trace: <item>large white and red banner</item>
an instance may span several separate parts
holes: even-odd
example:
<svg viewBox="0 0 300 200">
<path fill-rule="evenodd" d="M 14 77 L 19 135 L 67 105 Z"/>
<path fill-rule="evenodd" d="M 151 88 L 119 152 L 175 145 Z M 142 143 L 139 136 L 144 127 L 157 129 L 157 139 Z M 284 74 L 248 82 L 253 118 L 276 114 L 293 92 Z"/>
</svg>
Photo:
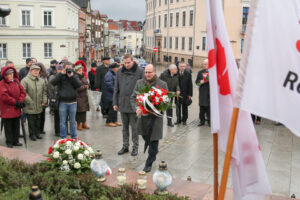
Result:
<svg viewBox="0 0 300 200">
<path fill-rule="evenodd" d="M 299 121 L 300 111 L 300 0 L 290 0 L 286 1 L 278 0 L 251 0 L 250 14 L 248 22 L 243 56 L 241 62 L 241 72 L 239 82 L 238 96 L 242 99 L 238 103 L 240 108 L 260 116 L 274 120 L 282 123 L 292 131 L 295 135 L 300 136 L 300 125 Z"/>
<path fill-rule="evenodd" d="M 212 133 L 218 133 L 219 137 L 219 147 L 224 151 L 226 150 L 228 135 L 230 127 L 233 108 L 238 75 L 238 70 L 226 30 L 221 0 L 206 0 L 207 32 L 207 36 L 209 52 L 208 54 L 209 62 L 210 84 L 211 118 L 211 129 Z M 271 193 L 271 189 L 269 183 L 264 163 L 254 127 L 250 114 L 240 109 L 238 119 L 231 165 L 232 180 L 234 193 L 234 199 L 239 200 L 254 200 L 264 199 L 265 195 Z"/>
</svg>

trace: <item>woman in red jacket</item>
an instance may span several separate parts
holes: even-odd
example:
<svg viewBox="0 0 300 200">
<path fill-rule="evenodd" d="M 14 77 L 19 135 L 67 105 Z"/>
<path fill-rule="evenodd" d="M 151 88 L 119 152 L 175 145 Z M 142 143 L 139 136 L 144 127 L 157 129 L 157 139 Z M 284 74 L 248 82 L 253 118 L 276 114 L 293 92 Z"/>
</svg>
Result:
<svg viewBox="0 0 300 200">
<path fill-rule="evenodd" d="M 0 83 L 0 105 L 1 117 L 4 123 L 4 127 L 7 147 L 11 148 L 14 146 L 23 146 L 19 143 L 20 127 L 20 122 L 21 110 L 24 106 L 24 102 L 26 95 L 25 91 L 18 79 L 18 74 L 15 68 L 11 66 L 7 66 L 1 69 L 1 74 L 2 80 Z"/>
</svg>

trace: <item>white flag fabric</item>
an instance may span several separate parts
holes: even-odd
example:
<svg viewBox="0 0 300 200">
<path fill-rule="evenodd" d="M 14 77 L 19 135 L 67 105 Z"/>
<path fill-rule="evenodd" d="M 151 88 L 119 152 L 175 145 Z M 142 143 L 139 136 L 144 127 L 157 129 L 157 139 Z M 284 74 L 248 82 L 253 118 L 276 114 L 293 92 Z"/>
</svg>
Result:
<svg viewBox="0 0 300 200">
<path fill-rule="evenodd" d="M 252 113 L 282 123 L 292 131 L 295 135 L 300 136 L 300 125 L 299 121 L 300 111 L 300 0 L 290 0 L 286 1 L 278 0 L 255 0 L 251 3 L 250 14 L 248 21 L 243 57 L 241 61 L 241 72 L 239 80 L 239 84 L 238 95 L 240 98 L 237 103 L 239 107 Z"/>
<path fill-rule="evenodd" d="M 212 133 L 218 133 L 219 137 L 219 146 L 225 153 L 234 103 L 235 91 L 237 83 L 238 74 L 238 70 L 228 37 L 225 24 L 221 0 L 206 0 L 207 31 L 209 67 L 209 71 L 211 112 L 211 129 Z M 257 200 L 264 199 L 266 194 L 270 194 L 271 190 L 262 156 L 253 123 L 250 114 L 240 109 L 237 123 L 236 134 L 231 165 L 232 180 L 234 193 L 234 199 L 239 200 Z"/>
</svg>

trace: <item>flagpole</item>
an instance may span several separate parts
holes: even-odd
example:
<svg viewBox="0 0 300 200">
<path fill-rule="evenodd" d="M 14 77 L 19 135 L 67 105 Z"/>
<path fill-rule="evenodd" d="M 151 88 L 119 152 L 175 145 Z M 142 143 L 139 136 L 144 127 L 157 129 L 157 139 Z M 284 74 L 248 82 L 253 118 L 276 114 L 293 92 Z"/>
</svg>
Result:
<svg viewBox="0 0 300 200">
<path fill-rule="evenodd" d="M 218 134 L 216 133 L 214 133 L 213 136 L 214 155 L 214 200 L 218 200 L 218 185 L 219 187 L 218 182 Z"/>
<path fill-rule="evenodd" d="M 234 140 L 236 129 L 238 116 L 239 112 L 239 108 L 233 108 L 233 111 L 231 123 L 230 130 L 228 138 L 227 147 L 224 164 L 222 176 L 219 193 L 218 200 L 224 200 L 228 178 L 230 166 L 230 162 L 231 160 L 234 142 Z"/>
</svg>

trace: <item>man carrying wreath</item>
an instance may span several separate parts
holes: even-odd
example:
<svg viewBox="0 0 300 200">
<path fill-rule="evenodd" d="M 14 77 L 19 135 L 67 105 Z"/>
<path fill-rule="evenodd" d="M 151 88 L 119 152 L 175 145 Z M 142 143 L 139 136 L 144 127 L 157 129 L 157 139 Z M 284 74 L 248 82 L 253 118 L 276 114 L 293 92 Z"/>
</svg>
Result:
<svg viewBox="0 0 300 200">
<path fill-rule="evenodd" d="M 158 152 L 159 141 L 163 136 L 163 116 L 159 116 L 151 112 L 147 114 L 143 114 L 142 108 L 138 107 L 137 108 L 136 99 L 137 94 L 141 88 L 143 88 L 147 86 L 161 88 L 168 90 L 167 84 L 163 81 L 158 78 L 156 74 L 156 69 L 152 64 L 148 64 L 145 68 L 144 73 L 144 78 L 137 81 L 135 88 L 131 97 L 131 103 L 134 110 L 136 110 L 136 113 L 139 117 L 137 121 L 137 129 L 138 135 L 142 135 L 145 142 L 145 147 L 144 152 L 149 145 L 148 156 L 143 171 L 150 172 L 152 167 L 152 163 L 156 160 L 156 156 Z"/>
</svg>

